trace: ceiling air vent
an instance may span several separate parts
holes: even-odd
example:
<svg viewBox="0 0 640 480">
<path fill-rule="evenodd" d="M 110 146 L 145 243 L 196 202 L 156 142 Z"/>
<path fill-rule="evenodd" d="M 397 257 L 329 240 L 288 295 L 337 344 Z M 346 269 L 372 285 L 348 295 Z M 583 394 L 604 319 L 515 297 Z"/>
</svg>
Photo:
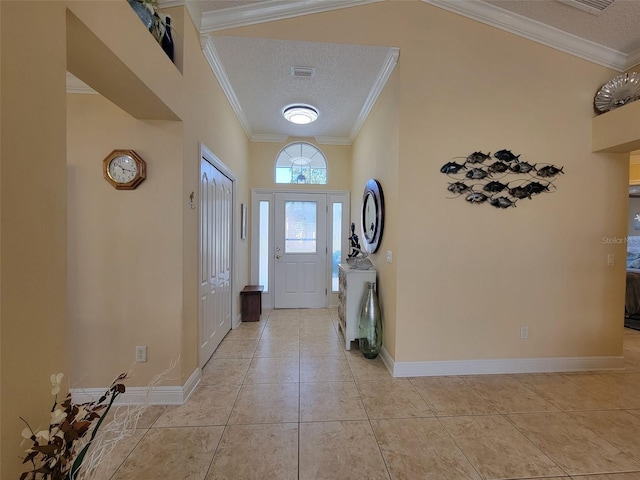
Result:
<svg viewBox="0 0 640 480">
<path fill-rule="evenodd" d="M 294 66 L 292 67 L 291 68 L 291 75 L 294 77 L 305 78 L 309 78 L 314 76 L 315 74 L 315 68 L 313 67 L 308 67 Z"/>
<path fill-rule="evenodd" d="M 570 6 L 577 8 L 581 10 L 592 14 L 599 15 L 603 10 L 614 2 L 614 0 L 558 0 L 561 2 Z"/>
</svg>

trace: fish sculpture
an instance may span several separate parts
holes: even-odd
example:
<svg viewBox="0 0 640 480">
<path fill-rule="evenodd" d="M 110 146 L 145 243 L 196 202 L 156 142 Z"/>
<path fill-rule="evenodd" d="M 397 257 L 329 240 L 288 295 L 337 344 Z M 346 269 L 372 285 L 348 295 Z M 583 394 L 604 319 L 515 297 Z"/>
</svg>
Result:
<svg viewBox="0 0 640 480">
<path fill-rule="evenodd" d="M 548 178 L 553 177 L 559 174 L 564 174 L 563 167 L 559 168 L 558 168 L 553 165 L 549 165 L 537 170 L 537 174 L 539 177 Z"/>
<path fill-rule="evenodd" d="M 492 173 L 502 173 L 506 172 L 509 168 L 509 165 L 501 161 L 497 161 L 487 167 L 488 171 Z"/>
<path fill-rule="evenodd" d="M 441 173 L 450 174 L 454 174 L 458 173 L 461 169 L 466 169 L 466 168 L 464 164 L 459 164 L 455 162 L 449 162 L 447 163 L 441 167 L 440 171 Z"/>
<path fill-rule="evenodd" d="M 483 190 L 487 192 L 496 193 L 502 192 L 503 190 L 507 188 L 507 185 L 497 181 L 491 181 L 484 185 Z"/>
<path fill-rule="evenodd" d="M 466 163 L 475 164 L 482 163 L 486 160 L 490 159 L 491 158 L 491 154 L 485 154 L 481 152 L 473 152 L 473 153 L 469 155 L 466 159 Z"/>
<path fill-rule="evenodd" d="M 522 187 L 531 194 L 533 195 L 541 193 L 545 191 L 550 191 L 548 187 L 552 184 L 551 183 L 547 183 L 547 185 L 543 185 L 542 183 L 538 182 L 531 182 L 527 184 Z"/>
<path fill-rule="evenodd" d="M 535 170 L 535 165 L 532 165 L 526 162 L 518 162 L 520 163 L 515 163 L 509 167 L 509 170 L 514 173 L 528 173 L 533 170 L 534 172 Z"/>
<path fill-rule="evenodd" d="M 519 161 L 518 160 L 520 156 L 520 155 L 515 156 L 510 150 L 503 149 L 494 153 L 494 157 L 499 160 L 505 162 Z"/>
<path fill-rule="evenodd" d="M 479 203 L 477 204 L 483 203 L 488 200 L 488 196 L 482 193 L 477 192 L 473 192 L 466 196 L 465 200 L 471 203 Z"/>
<path fill-rule="evenodd" d="M 501 208 L 503 209 L 511 207 L 516 207 L 515 202 L 504 196 L 499 196 L 501 197 L 493 198 L 490 200 L 490 204 L 497 208 Z"/>
<path fill-rule="evenodd" d="M 467 178 L 477 180 L 486 178 L 490 174 L 486 171 L 480 168 L 473 168 L 467 172 L 466 175 Z"/>
<path fill-rule="evenodd" d="M 500 209 L 515 207 L 518 200 L 526 198 L 530 199 L 534 196 L 556 190 L 554 177 L 565 173 L 563 167 L 559 167 L 550 163 L 530 163 L 526 161 L 520 161 L 520 155 L 515 155 L 511 150 L 504 149 L 484 154 L 481 150 L 472 153 L 465 157 L 453 157 L 453 161 L 448 162 L 441 167 L 440 172 L 449 175 L 455 180 L 447 185 L 447 190 L 455 195 L 446 198 L 455 198 L 462 195 L 467 202 L 475 204 L 486 203 Z M 456 163 L 457 159 L 464 159 L 464 163 Z M 492 164 L 490 158 L 495 158 Z"/>
<path fill-rule="evenodd" d="M 471 189 L 469 186 L 461 182 L 453 182 L 455 183 L 450 183 L 447 189 L 451 192 L 455 194 L 461 194 Z"/>
</svg>

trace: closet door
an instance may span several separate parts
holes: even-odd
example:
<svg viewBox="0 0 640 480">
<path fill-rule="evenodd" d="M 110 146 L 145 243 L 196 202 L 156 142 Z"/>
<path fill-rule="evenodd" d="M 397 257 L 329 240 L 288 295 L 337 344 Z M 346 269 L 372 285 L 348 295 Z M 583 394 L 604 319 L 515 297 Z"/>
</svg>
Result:
<svg viewBox="0 0 640 480">
<path fill-rule="evenodd" d="M 202 157 L 200 171 L 200 259 L 199 276 L 200 280 L 199 291 L 200 300 L 199 311 L 199 366 L 204 366 L 231 327 L 231 305 L 232 299 L 231 284 L 233 205 L 233 182 L 204 157 Z"/>
</svg>

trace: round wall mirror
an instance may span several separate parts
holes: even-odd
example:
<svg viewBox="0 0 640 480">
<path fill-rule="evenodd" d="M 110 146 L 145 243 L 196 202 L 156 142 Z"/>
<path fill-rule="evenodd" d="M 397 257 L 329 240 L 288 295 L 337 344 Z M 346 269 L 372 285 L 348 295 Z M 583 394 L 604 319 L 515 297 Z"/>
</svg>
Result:
<svg viewBox="0 0 640 480">
<path fill-rule="evenodd" d="M 381 185 L 376 179 L 370 179 L 367 182 L 364 190 L 361 215 L 363 238 L 367 252 L 374 253 L 378 250 L 382 236 L 384 220 L 384 200 Z"/>
</svg>

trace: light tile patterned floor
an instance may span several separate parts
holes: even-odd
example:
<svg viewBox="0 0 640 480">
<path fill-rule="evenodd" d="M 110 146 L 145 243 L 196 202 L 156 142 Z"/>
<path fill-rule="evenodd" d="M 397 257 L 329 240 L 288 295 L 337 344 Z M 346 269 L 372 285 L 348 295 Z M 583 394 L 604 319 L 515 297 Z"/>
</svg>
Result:
<svg viewBox="0 0 640 480">
<path fill-rule="evenodd" d="M 406 480 L 509 479 L 640 480 L 640 332 L 625 329 L 624 353 L 627 366 L 625 373 L 585 373 L 430 377 L 393 379 L 380 360 L 366 360 L 356 348 L 345 352 L 339 337 L 335 310 L 267 310 L 259 323 L 246 323 L 229 333 L 203 371 L 201 385 L 183 407 L 150 407 L 135 435 L 120 443 L 108 468 L 101 472 L 100 479 L 285 480 L 372 480 L 381 479 Z"/>
</svg>

